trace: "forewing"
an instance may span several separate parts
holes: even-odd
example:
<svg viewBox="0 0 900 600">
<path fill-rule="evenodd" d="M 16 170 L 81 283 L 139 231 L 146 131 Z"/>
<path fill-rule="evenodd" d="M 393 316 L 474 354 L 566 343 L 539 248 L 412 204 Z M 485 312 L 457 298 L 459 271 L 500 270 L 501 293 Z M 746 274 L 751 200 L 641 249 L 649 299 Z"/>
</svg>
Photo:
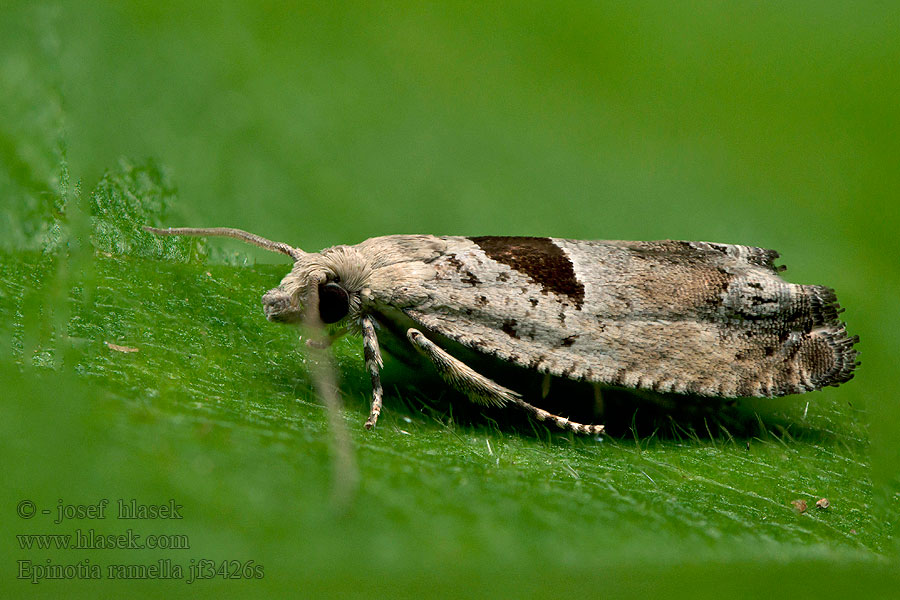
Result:
<svg viewBox="0 0 900 600">
<path fill-rule="evenodd" d="M 415 304 L 402 309 L 413 321 L 477 351 L 536 371 L 574 379 L 660 391 L 725 397 L 778 395 L 808 391 L 849 380 L 857 363 L 854 342 L 837 318 L 838 308 L 833 291 L 826 287 L 789 284 L 779 277 L 773 263 L 777 252 L 745 246 L 675 241 L 643 242 L 614 242 L 512 237 L 447 238 L 445 251 L 428 265 L 432 269 Z"/>
</svg>

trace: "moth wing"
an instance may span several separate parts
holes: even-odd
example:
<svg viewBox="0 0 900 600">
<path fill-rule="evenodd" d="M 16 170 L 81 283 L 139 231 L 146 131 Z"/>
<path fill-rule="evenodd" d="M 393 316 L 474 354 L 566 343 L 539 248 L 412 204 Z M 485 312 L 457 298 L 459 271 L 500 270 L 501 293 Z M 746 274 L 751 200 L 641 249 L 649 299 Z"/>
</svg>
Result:
<svg viewBox="0 0 900 600">
<path fill-rule="evenodd" d="M 721 397 L 784 395 L 812 390 L 849 380 L 856 365 L 855 337 L 850 337 L 837 318 L 838 306 L 831 288 L 790 284 L 781 279 L 774 264 L 777 252 L 760 248 L 700 242 L 605 242 L 541 238 L 485 237 L 477 238 L 447 238 L 447 252 L 431 263 L 435 276 L 423 283 L 425 300 L 402 310 L 414 322 L 477 352 L 542 373 L 617 386 Z"/>
</svg>

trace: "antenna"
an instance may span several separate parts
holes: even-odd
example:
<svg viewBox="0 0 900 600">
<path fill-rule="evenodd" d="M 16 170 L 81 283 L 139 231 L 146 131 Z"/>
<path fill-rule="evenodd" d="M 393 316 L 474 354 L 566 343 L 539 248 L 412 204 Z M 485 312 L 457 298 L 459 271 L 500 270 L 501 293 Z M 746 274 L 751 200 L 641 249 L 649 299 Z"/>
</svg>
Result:
<svg viewBox="0 0 900 600">
<path fill-rule="evenodd" d="M 293 260 L 297 261 L 306 253 L 299 248 L 295 248 L 285 243 L 272 241 L 255 234 L 239 229 L 222 227 L 204 228 L 192 228 L 188 227 L 160 229 L 144 225 L 143 230 L 162 236 L 212 236 L 229 237 L 247 242 L 270 251 L 277 252 L 290 256 Z"/>
</svg>

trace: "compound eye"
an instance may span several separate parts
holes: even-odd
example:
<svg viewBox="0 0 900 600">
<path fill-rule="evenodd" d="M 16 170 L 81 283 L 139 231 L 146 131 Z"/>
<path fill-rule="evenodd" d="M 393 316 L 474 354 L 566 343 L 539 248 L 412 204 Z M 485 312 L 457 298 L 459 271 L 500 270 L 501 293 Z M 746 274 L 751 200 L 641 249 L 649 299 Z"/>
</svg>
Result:
<svg viewBox="0 0 900 600">
<path fill-rule="evenodd" d="M 336 323 L 342 319 L 348 314 L 350 306 L 350 300 L 349 293 L 337 283 L 330 282 L 319 285 L 319 311 L 321 321 L 326 324 Z"/>
</svg>

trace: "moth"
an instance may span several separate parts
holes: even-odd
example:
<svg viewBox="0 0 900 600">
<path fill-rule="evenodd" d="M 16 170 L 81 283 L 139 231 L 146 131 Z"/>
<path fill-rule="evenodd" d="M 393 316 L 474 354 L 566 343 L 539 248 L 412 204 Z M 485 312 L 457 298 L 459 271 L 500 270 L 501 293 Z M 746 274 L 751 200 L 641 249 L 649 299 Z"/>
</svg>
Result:
<svg viewBox="0 0 900 600">
<path fill-rule="evenodd" d="M 157 235 L 228 236 L 289 256 L 294 262 L 291 272 L 261 299 L 268 320 L 293 324 L 312 318 L 333 326 L 332 339 L 351 331 L 362 335 L 365 363 L 372 382 L 371 410 L 364 427 L 375 427 L 383 402 L 379 337 L 391 340 L 391 353 L 418 351 L 445 382 L 478 404 L 518 407 L 565 430 L 593 436 L 604 432 L 604 425 L 576 422 L 538 407 L 515 389 L 515 381 L 504 386 L 473 368 L 464 358 L 488 358 L 551 377 L 657 392 L 716 397 L 768 397 L 807 392 L 849 381 L 857 364 L 856 337 L 847 334 L 833 290 L 825 286 L 791 284 L 780 278 L 776 251 L 754 247 L 691 241 L 587 241 L 541 237 L 394 235 L 372 238 L 356 245 L 337 245 L 313 254 L 236 228 L 144 228 Z"/>
</svg>

